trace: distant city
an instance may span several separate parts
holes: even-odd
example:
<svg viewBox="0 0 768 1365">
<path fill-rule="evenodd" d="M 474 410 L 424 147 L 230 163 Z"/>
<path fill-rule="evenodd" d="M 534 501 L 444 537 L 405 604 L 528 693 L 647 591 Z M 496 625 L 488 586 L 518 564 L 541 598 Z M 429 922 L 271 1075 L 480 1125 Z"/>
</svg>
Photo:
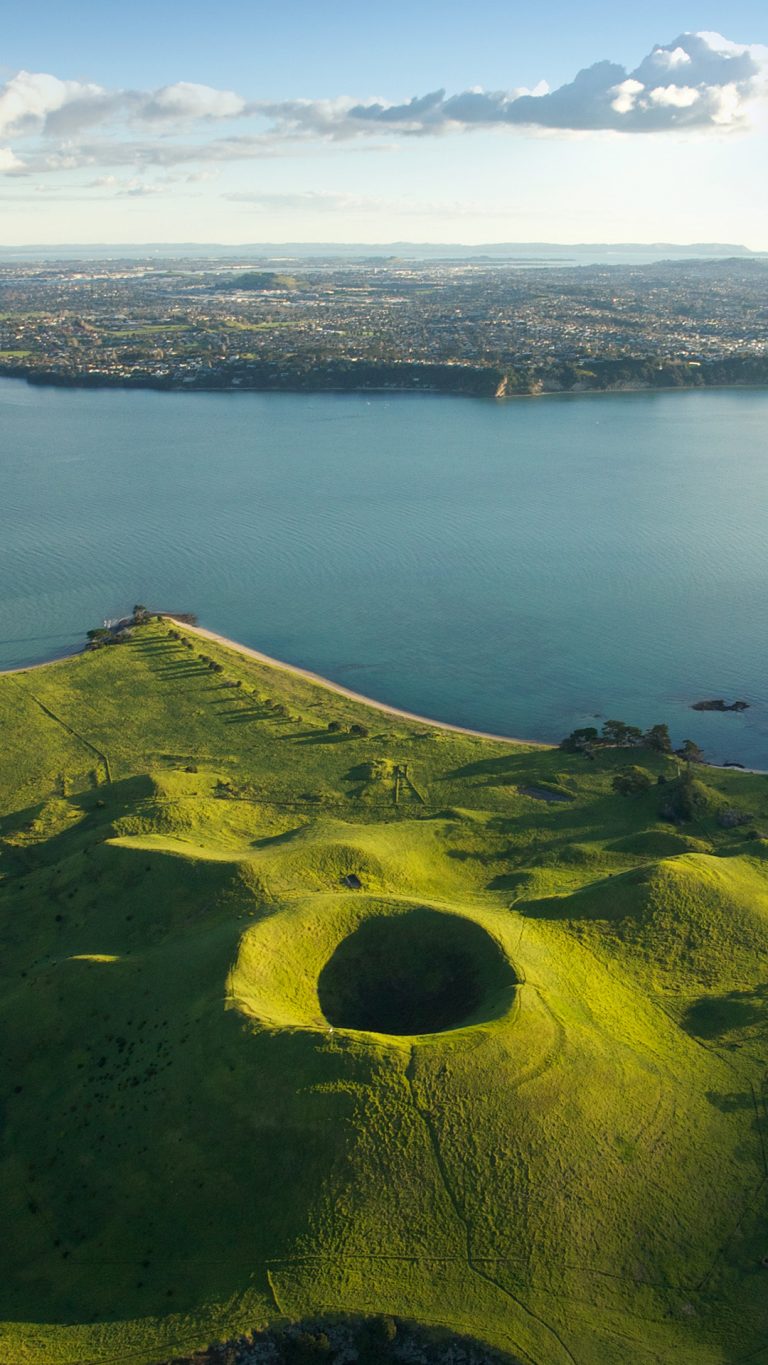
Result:
<svg viewBox="0 0 768 1365">
<path fill-rule="evenodd" d="M 0 373 L 48 383 L 173 388 L 292 390 L 427 390 L 497 396 L 559 392 L 768 383 L 768 260 L 738 247 L 642 248 L 556 247 L 534 244 L 514 250 L 540 253 L 524 261 L 489 257 L 513 248 L 484 247 L 465 260 L 398 256 L 357 258 L 352 247 L 314 256 L 256 254 L 221 247 L 227 258 L 183 254 L 105 258 L 0 260 Z M 678 252 L 678 256 L 642 262 L 563 264 L 552 253 L 655 252 Z"/>
</svg>

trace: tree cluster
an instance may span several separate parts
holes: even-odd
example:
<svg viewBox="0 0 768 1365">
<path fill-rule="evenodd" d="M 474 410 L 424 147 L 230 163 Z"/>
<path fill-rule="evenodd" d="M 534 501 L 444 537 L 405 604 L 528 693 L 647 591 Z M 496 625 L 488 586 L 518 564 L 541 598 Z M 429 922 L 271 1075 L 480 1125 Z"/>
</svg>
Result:
<svg viewBox="0 0 768 1365">
<path fill-rule="evenodd" d="M 646 731 L 619 720 L 606 720 L 600 731 L 594 726 L 577 728 L 561 741 L 559 748 L 565 752 L 590 752 L 596 748 L 604 747 L 625 748 L 648 748 L 663 753 L 672 753 L 672 745 L 667 724 L 656 724 Z"/>
<path fill-rule="evenodd" d="M 596 749 L 607 748 L 647 749 L 662 754 L 674 754 L 688 762 L 702 762 L 704 757 L 702 750 L 693 740 L 686 739 L 678 749 L 673 749 L 667 724 L 654 724 L 647 731 L 619 720 L 606 720 L 599 732 L 596 726 L 581 727 L 574 730 L 562 740 L 559 746 L 562 752 L 581 753 L 591 757 Z"/>
<path fill-rule="evenodd" d="M 129 642 L 132 638 L 132 630 L 125 627 L 118 630 L 113 630 L 106 627 L 101 627 L 87 631 L 87 637 L 88 641 L 87 650 L 96 650 L 108 646 L 123 644 Z"/>
</svg>

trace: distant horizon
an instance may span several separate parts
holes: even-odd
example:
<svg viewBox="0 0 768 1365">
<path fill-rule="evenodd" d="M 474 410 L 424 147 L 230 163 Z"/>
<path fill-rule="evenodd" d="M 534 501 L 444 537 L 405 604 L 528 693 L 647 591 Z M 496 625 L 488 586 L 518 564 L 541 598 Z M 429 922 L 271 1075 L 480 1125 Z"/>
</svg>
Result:
<svg viewBox="0 0 768 1365">
<path fill-rule="evenodd" d="M 56 251 L 128 251 L 213 250 L 225 252 L 306 250 L 331 251 L 397 252 L 403 249 L 440 252 L 455 250 L 474 255 L 504 252 L 558 251 L 580 253 L 598 250 L 608 252 L 668 252 L 760 256 L 768 254 L 768 249 L 753 248 L 741 242 L 649 240 L 601 240 L 559 241 L 548 239 L 518 241 L 497 239 L 476 243 L 458 240 L 411 239 L 403 238 L 367 241 L 350 237 L 323 240 L 315 238 L 248 240 L 230 242 L 214 239 L 147 239 L 136 241 L 77 240 L 23 243 L 0 243 L 0 254 L 15 252 L 28 254 Z"/>
</svg>

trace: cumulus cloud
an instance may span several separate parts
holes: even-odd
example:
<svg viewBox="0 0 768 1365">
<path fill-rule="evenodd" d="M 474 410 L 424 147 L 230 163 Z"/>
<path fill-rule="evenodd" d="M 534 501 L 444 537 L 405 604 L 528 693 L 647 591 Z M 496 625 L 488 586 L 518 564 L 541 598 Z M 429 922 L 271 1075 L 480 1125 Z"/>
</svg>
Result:
<svg viewBox="0 0 768 1365">
<path fill-rule="evenodd" d="M 127 90 L 111 91 L 95 84 L 66 80 L 48 74 L 20 71 L 0 89 L 0 136 L 28 137 L 36 134 L 55 138 L 70 137 L 98 124 L 110 123 L 184 126 L 200 121 L 235 119 L 246 110 L 246 101 L 234 92 L 188 82 L 180 82 L 148 92 Z"/>
<path fill-rule="evenodd" d="M 23 161 L 18 157 L 10 147 L 0 147 L 0 173 L 5 174 L 18 174 L 23 172 L 25 168 Z"/>
<path fill-rule="evenodd" d="M 136 116 L 148 121 L 161 121 L 167 119 L 186 122 L 202 119 L 225 119 L 239 117 L 246 109 L 246 101 L 234 92 L 188 82 L 179 82 L 163 88 L 148 97 L 138 97 L 139 107 L 135 110 Z"/>
<path fill-rule="evenodd" d="M 65 81 L 51 75 L 21 71 L 9 80 L 0 90 L 0 136 L 24 136 L 42 129 L 48 120 L 67 107 L 77 103 L 84 106 L 102 101 L 108 94 L 101 87 L 74 81 Z"/>
<path fill-rule="evenodd" d="M 599 61 L 577 73 L 573 80 L 552 90 L 542 81 L 536 87 L 494 91 L 474 88 L 452 95 L 440 89 L 399 102 L 342 98 L 321 100 L 249 101 L 236 92 L 183 81 L 151 91 L 110 90 L 94 83 L 66 80 L 43 73 L 18 72 L 0 88 L 0 175 L 63 171 L 80 168 L 228 162 L 279 154 L 306 143 L 335 143 L 366 138 L 379 147 L 385 137 L 420 137 L 498 127 L 573 133 L 604 132 L 653 135 L 676 130 L 696 132 L 729 131 L 746 125 L 750 105 L 767 93 L 768 47 L 735 43 L 713 32 L 684 33 L 668 44 L 654 47 L 632 71 L 610 61 Z M 224 136 L 212 134 L 215 127 L 240 122 Z"/>
<path fill-rule="evenodd" d="M 657 133 L 675 129 L 708 130 L 743 124 L 750 100 L 765 94 L 768 48 L 735 44 L 715 33 L 686 34 L 665 46 L 656 46 L 632 72 L 610 61 L 600 61 L 578 72 L 572 81 L 550 92 L 546 87 L 502 92 L 472 90 L 451 96 L 441 89 L 396 105 L 378 101 L 331 108 L 327 103 L 297 101 L 262 106 L 264 110 L 285 132 L 313 130 L 323 136 L 348 137 L 382 128 L 417 135 L 502 125 L 568 131 L 609 131 L 631 133 Z"/>
</svg>

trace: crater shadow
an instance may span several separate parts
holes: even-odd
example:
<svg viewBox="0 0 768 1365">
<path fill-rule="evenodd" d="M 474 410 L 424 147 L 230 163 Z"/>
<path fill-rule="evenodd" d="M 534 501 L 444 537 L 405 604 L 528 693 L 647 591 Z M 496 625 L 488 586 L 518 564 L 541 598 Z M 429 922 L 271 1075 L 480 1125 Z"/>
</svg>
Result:
<svg viewBox="0 0 768 1365">
<path fill-rule="evenodd" d="M 518 979 L 497 942 L 479 924 L 465 917 L 421 907 L 397 915 L 368 917 L 339 945 L 322 969 L 318 981 L 319 1002 L 326 1021 L 336 1027 L 401 1036 L 437 1033 L 502 1016 Z"/>
</svg>

